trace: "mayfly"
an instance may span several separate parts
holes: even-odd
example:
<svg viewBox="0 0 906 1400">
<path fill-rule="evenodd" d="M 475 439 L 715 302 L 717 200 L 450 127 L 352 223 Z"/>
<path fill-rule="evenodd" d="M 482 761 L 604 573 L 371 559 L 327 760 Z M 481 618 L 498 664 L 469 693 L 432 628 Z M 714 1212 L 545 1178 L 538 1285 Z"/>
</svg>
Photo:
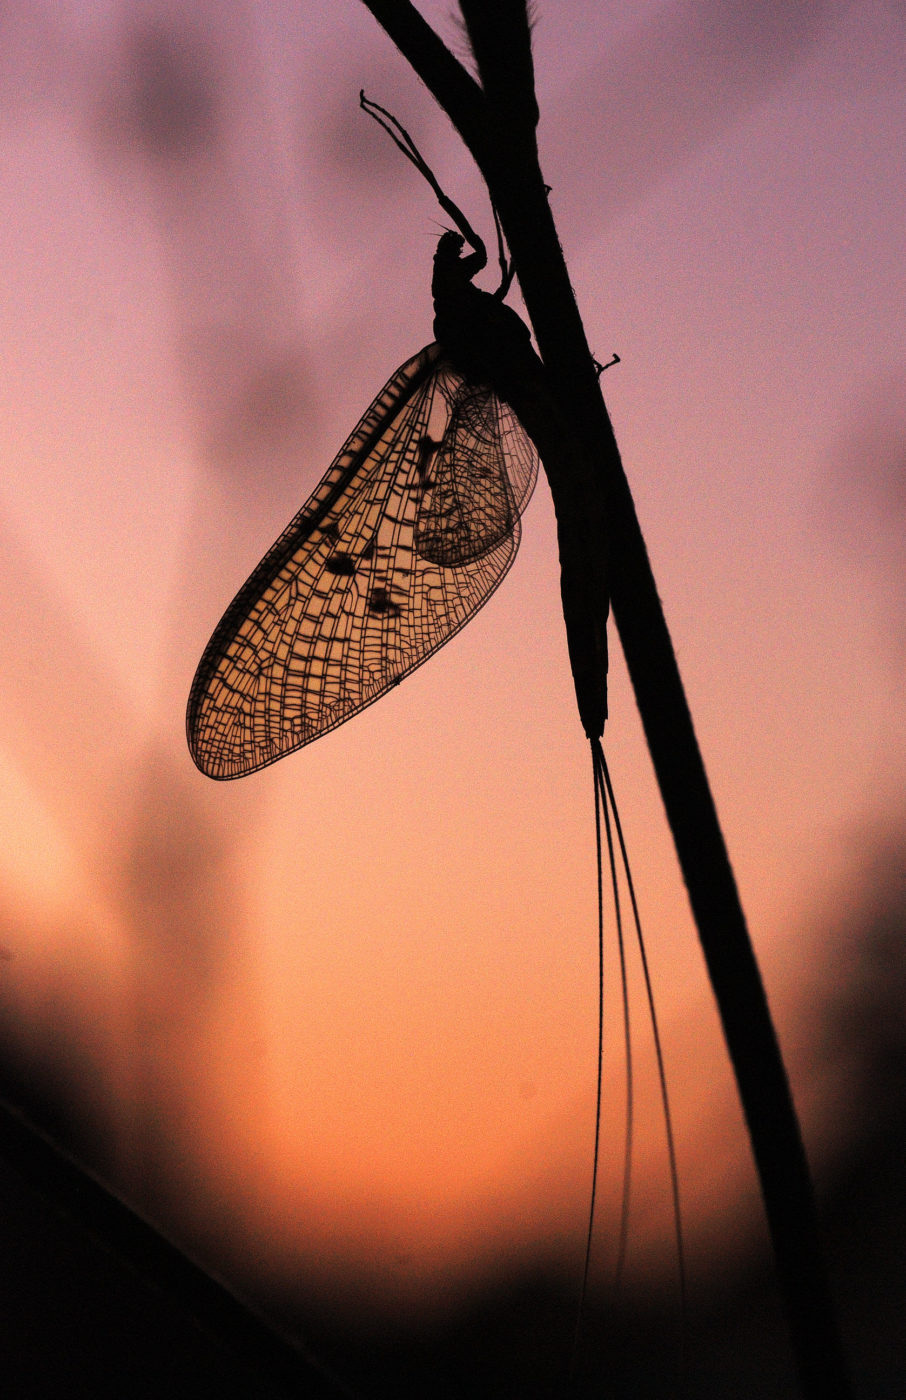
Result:
<svg viewBox="0 0 906 1400">
<path fill-rule="evenodd" d="M 506 398 L 494 366 L 510 366 L 509 377 L 534 360 L 525 323 L 501 300 L 510 280 L 506 271 L 497 294 L 480 291 L 471 281 L 487 260 L 485 246 L 458 209 L 443 195 L 404 129 L 388 130 L 431 182 L 462 232 L 445 231 L 434 254 L 435 341 L 398 368 L 363 416 L 312 495 L 273 545 L 228 608 L 202 656 L 190 693 L 186 723 L 190 750 L 199 769 L 211 778 L 228 779 L 251 773 L 323 735 L 371 704 L 448 641 L 489 599 L 514 561 L 520 538 L 520 519 L 537 479 L 539 454 Z"/>
<path fill-rule="evenodd" d="M 424 176 L 459 230 L 444 232 L 435 252 L 432 284 L 436 340 L 403 364 L 376 397 L 310 497 L 236 595 L 206 647 L 191 687 L 187 717 L 188 743 L 197 766 L 211 778 L 229 779 L 253 772 L 324 735 L 378 699 L 449 640 L 489 599 L 513 563 L 520 539 L 520 517 L 536 484 L 540 451 L 549 476 L 560 480 L 559 524 L 571 501 L 559 472 L 558 428 L 528 329 L 503 300 L 512 278 L 495 212 L 502 280 L 493 295 L 474 286 L 473 279 L 488 261 L 485 246 L 456 205 L 445 195 L 403 126 L 362 94 L 359 100 Z M 607 607 L 568 552 L 570 538 L 584 538 L 589 523 L 576 520 L 572 531 L 560 529 L 562 595 L 580 715 L 592 744 L 599 877 L 602 865 L 601 818 L 603 814 L 617 916 L 627 1060 L 627 1133 L 618 1272 L 625 1252 L 631 1143 L 632 1089 L 626 973 L 610 809 L 614 820 L 638 933 L 664 1102 L 682 1276 L 675 1160 L 660 1045 L 628 862 L 601 743 L 605 708 Z M 603 1029 L 599 996 L 597 1118 L 591 1206 L 576 1346 L 588 1279 L 599 1143 Z M 599 954 L 601 946 L 601 882 L 599 878 Z"/>
</svg>

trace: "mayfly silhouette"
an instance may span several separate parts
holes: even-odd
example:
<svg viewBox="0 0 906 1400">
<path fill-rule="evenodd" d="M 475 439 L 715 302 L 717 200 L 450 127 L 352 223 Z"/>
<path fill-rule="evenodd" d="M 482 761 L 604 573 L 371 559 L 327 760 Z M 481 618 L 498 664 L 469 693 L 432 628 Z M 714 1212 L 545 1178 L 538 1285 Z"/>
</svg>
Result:
<svg viewBox="0 0 906 1400">
<path fill-rule="evenodd" d="M 499 232 L 502 282 L 494 295 L 475 288 L 472 279 L 488 262 L 483 242 L 440 188 L 404 129 L 362 95 L 361 100 L 429 181 L 461 232 L 445 231 L 434 255 L 435 340 L 396 370 L 361 419 L 314 492 L 262 560 L 226 611 L 201 658 L 188 699 L 187 730 L 191 754 L 202 773 L 221 780 L 253 772 L 323 735 L 374 702 L 451 638 L 489 599 L 513 563 L 520 539 L 520 519 L 537 479 L 539 454 L 508 401 L 507 385 L 535 364 L 527 327 L 502 300 L 510 280 Z"/>
<path fill-rule="evenodd" d="M 228 610 L 202 658 L 190 695 L 187 730 L 192 753 L 201 770 L 221 779 L 253 771 L 319 736 L 369 704 L 442 645 L 486 601 L 512 562 L 518 542 L 518 521 L 542 459 L 556 512 L 564 623 L 580 718 L 593 752 L 597 812 L 613 803 L 602 750 L 606 705 L 608 612 L 613 601 L 624 654 L 716 997 L 755 1156 L 804 1394 L 848 1400 L 850 1389 L 818 1234 L 813 1187 L 785 1069 L 645 546 L 605 406 L 590 381 L 593 365 L 571 292 L 538 161 L 530 24 L 524 0 L 503 6 L 460 1 L 480 83 L 461 66 L 415 8 L 366 2 L 462 134 L 504 216 L 545 360 L 535 356 L 526 327 L 503 304 L 509 271 L 495 297 L 476 289 L 471 279 L 486 260 L 483 246 L 443 194 L 405 132 L 388 113 L 361 99 L 432 185 L 460 232 L 440 240 L 434 269 L 435 343 L 401 367 L 369 410 L 313 496 L 270 551 Z"/>
<path fill-rule="evenodd" d="M 189 747 L 200 771 L 218 780 L 246 775 L 317 739 L 371 704 L 447 642 L 488 600 L 514 562 L 520 538 L 520 519 L 537 479 L 540 452 L 555 491 L 560 541 L 562 598 L 580 715 L 593 747 L 599 907 L 599 967 L 603 967 L 602 813 L 604 818 L 618 928 L 627 1058 L 627 1118 L 623 1217 L 617 1275 L 625 1254 L 632 1144 L 632 1076 L 627 990 L 615 858 L 608 807 L 613 814 L 642 957 L 662 1087 L 682 1275 L 678 1192 L 665 1078 L 631 876 L 601 743 L 606 705 L 606 595 L 591 586 L 581 560 L 588 531 L 563 472 L 557 418 L 545 389 L 544 371 L 522 319 L 503 302 L 512 276 L 495 210 L 501 282 L 495 294 L 479 290 L 472 280 L 488 263 L 485 246 L 456 205 L 446 196 L 406 131 L 388 112 L 360 95 L 360 101 L 425 177 L 459 231 L 445 231 L 435 252 L 432 284 L 435 340 L 400 367 L 373 401 L 313 493 L 231 602 L 202 656 L 190 693 L 187 717 Z M 586 1255 L 571 1372 L 576 1365 L 589 1271 L 599 1146 L 603 1035 L 601 986 L 599 990 L 597 1115 Z"/>
</svg>

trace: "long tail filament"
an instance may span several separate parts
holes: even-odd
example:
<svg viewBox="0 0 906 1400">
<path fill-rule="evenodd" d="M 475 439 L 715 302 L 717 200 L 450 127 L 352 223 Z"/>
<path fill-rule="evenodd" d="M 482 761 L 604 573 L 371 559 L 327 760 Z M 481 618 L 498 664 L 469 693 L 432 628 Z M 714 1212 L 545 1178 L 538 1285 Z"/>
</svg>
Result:
<svg viewBox="0 0 906 1400">
<path fill-rule="evenodd" d="M 568 1389 L 572 1391 L 578 1361 L 590 1275 L 599 1164 L 603 1081 L 604 988 L 604 898 L 602 821 L 607 846 L 619 957 L 625 1061 L 625 1136 L 620 1226 L 612 1289 L 615 1296 L 621 1284 L 625 1266 L 629 1230 L 634 1114 L 634 1082 L 627 964 L 614 836 L 615 831 L 639 950 L 656 1059 L 669 1162 L 676 1251 L 681 1327 L 680 1375 L 684 1371 L 683 1345 L 685 1340 L 687 1303 L 686 1271 L 675 1142 L 663 1052 L 649 967 L 631 868 L 613 788 L 600 739 L 591 741 L 594 786 L 598 913 L 598 1025 L 595 1130 L 590 1205 L 581 1288 L 569 1372 Z"/>
</svg>

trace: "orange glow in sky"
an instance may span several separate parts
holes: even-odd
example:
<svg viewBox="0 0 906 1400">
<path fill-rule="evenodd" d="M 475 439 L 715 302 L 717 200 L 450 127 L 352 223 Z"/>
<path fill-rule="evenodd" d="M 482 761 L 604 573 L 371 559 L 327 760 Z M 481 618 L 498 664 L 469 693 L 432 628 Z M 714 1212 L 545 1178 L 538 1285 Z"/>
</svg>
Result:
<svg viewBox="0 0 906 1400">
<path fill-rule="evenodd" d="M 338 1279 L 379 1307 L 404 1295 L 426 1307 L 498 1258 L 546 1252 L 580 1268 L 593 1139 L 596 1004 L 594 828 L 590 761 L 576 713 L 560 612 L 553 512 L 543 478 L 525 515 L 521 555 L 499 593 L 458 638 L 378 704 L 308 749 L 239 783 L 212 784 L 193 769 L 184 740 L 184 708 L 196 661 L 227 602 L 309 492 L 392 369 L 431 339 L 430 265 L 440 217 L 430 193 L 356 104 L 360 87 L 399 115 L 454 198 L 491 233 L 479 182 L 448 124 L 361 4 L 26 6 L 3 21 L 0 501 L 3 671 L 0 782 L 0 1007 L 12 1041 L 36 1062 L 56 1066 L 104 1138 L 121 1188 L 154 1215 L 187 1201 L 212 1238 L 227 1219 L 234 1254 L 251 1253 L 262 1271 Z M 539 7 L 535 36 L 543 166 L 583 319 L 598 358 L 622 357 L 603 380 L 815 1162 L 831 1170 L 852 1080 L 815 1051 L 818 1024 L 850 954 L 830 914 L 849 897 L 861 859 L 899 823 L 903 782 L 903 531 L 906 356 L 904 12 L 886 3 L 775 7 L 634 3 L 614 8 L 570 0 Z M 703 1254 L 759 1228 L 752 1171 L 716 1016 L 615 638 L 607 747 L 639 890 L 664 1038 L 689 1232 Z M 633 1248 L 641 1272 L 671 1268 L 669 1178 L 637 965 L 633 966 L 639 1085 Z M 612 1257 L 622 1155 L 621 1045 L 613 944 L 609 950 L 600 1253 Z M 422 7 L 450 39 L 446 3 Z"/>
</svg>

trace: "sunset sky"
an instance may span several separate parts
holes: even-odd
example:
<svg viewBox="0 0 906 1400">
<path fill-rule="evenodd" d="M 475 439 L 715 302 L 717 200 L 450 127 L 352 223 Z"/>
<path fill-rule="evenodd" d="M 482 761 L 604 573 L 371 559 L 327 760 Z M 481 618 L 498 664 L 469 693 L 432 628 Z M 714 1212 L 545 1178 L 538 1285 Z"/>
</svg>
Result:
<svg viewBox="0 0 906 1400">
<path fill-rule="evenodd" d="M 0 500 L 3 678 L 0 694 L 0 1010 L 25 1060 L 63 1074 L 72 1103 L 101 1136 L 115 1181 L 157 1219 L 181 1219 L 222 1267 L 309 1276 L 380 1308 L 405 1300 L 428 1311 L 504 1261 L 544 1255 L 580 1270 L 593 1141 L 596 1005 L 594 828 L 590 763 L 567 668 L 551 500 L 543 477 L 526 512 L 520 557 L 497 595 L 458 638 L 378 704 L 303 752 L 243 781 L 215 785 L 194 770 L 184 741 L 184 707 L 195 666 L 223 608 L 312 488 L 391 371 L 431 338 L 430 263 L 442 218 L 427 187 L 358 106 L 359 88 L 400 117 L 449 193 L 492 239 L 488 202 L 455 132 L 364 7 L 355 1 L 36 0 L 3 8 L 0 54 Z M 534 34 L 542 165 L 580 309 L 597 358 L 622 357 L 603 380 L 818 1175 L 831 1178 L 865 1088 L 854 1049 L 825 1030 L 866 956 L 852 931 L 872 880 L 902 861 L 906 520 L 906 10 L 894 0 L 729 5 L 716 0 L 538 1 Z M 719 1263 L 761 1230 L 749 1157 L 713 1003 L 615 637 L 606 746 L 634 867 L 661 1019 L 693 1261 Z M 639 1106 L 630 1267 L 655 1279 L 671 1273 L 669 1176 L 635 961 Z M 622 1153 L 621 1041 L 611 935 L 598 1265 L 612 1259 Z M 462 56 L 449 0 L 419 6 Z"/>
</svg>

